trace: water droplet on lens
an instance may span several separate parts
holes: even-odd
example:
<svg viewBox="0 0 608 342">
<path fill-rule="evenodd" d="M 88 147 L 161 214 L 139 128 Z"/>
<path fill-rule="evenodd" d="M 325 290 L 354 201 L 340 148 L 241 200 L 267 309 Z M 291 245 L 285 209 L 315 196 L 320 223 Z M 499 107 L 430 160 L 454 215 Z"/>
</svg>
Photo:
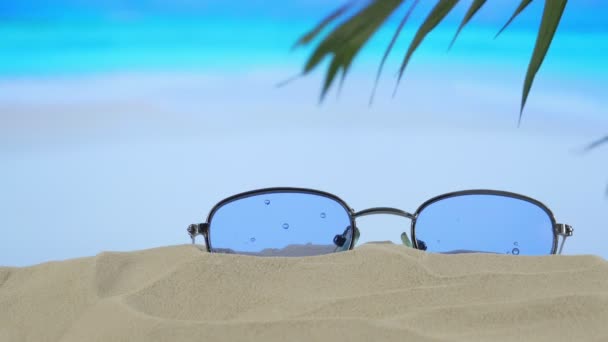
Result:
<svg viewBox="0 0 608 342">
<path fill-rule="evenodd" d="M 257 239 L 253 237 L 251 238 L 250 239 L 251 242 L 255 242 L 256 240 Z"/>
<path fill-rule="evenodd" d="M 270 200 L 266 200 L 263 202 L 267 205 L 269 205 L 270 204 Z"/>
<path fill-rule="evenodd" d="M 326 213 L 322 212 L 320 215 L 321 218 L 326 218 Z"/>
<path fill-rule="evenodd" d="M 289 228 L 289 224 L 288 223 L 284 223 L 282 226 L 283 229 L 288 229 Z"/>
<path fill-rule="evenodd" d="M 516 241 L 512 244 L 514 244 L 514 246 L 518 246 L 518 242 Z"/>
<path fill-rule="evenodd" d="M 513 248 L 512 250 L 512 254 L 515 255 L 519 255 L 520 252 L 518 248 Z"/>
</svg>

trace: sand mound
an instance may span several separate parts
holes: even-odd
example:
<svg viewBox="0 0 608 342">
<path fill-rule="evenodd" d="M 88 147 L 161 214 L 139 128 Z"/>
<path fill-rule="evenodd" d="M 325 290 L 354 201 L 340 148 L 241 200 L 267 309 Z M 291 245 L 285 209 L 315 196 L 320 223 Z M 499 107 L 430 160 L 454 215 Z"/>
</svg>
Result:
<svg viewBox="0 0 608 342">
<path fill-rule="evenodd" d="M 95 257 L 48 263 L 24 268 L 0 268 L 0 341 L 244 341 L 376 340 L 387 341 L 508 341 L 519 340 L 552 341 L 561 340 L 608 341 L 608 261 L 592 256 L 557 256 L 533 257 L 475 254 L 447 255 L 429 254 L 401 246 L 386 244 L 369 244 L 349 252 L 315 257 L 293 258 L 269 258 L 205 253 L 190 245 L 169 247 L 126 253 L 103 253 Z"/>
</svg>

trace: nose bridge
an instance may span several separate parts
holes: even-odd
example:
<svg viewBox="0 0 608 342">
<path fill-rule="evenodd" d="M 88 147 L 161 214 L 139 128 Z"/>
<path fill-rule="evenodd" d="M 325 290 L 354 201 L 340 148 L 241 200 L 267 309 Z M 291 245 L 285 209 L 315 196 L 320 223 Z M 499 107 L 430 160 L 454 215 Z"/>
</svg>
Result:
<svg viewBox="0 0 608 342">
<path fill-rule="evenodd" d="M 404 211 L 400 209 L 389 207 L 374 207 L 376 208 L 371 208 L 359 211 L 353 214 L 354 218 L 360 217 L 379 214 L 385 214 L 398 216 L 407 218 L 412 220 L 416 217 L 414 215 L 408 212 Z"/>
</svg>

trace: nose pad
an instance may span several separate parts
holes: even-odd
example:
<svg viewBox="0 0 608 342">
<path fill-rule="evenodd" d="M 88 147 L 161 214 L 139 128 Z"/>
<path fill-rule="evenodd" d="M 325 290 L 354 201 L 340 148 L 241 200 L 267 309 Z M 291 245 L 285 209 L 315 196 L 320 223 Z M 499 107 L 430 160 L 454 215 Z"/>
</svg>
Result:
<svg viewBox="0 0 608 342">
<path fill-rule="evenodd" d="M 400 237 L 403 244 L 404 245 L 408 247 L 412 247 L 412 244 L 409 238 L 405 232 L 403 232 Z"/>
<path fill-rule="evenodd" d="M 333 240 L 334 244 L 338 247 L 340 248 L 343 247 L 347 239 L 346 238 L 343 234 L 341 235 L 336 235 Z"/>
<path fill-rule="evenodd" d="M 405 232 L 404 231 L 401 235 L 401 239 L 403 244 L 408 247 L 413 247 L 411 242 L 409 238 Z M 417 244 L 418 248 L 417 249 L 425 251 L 426 249 L 427 251 L 427 246 L 425 242 L 422 240 L 416 239 Z"/>
<path fill-rule="evenodd" d="M 416 239 L 418 248 L 417 249 L 425 251 L 427 250 L 427 246 L 425 242 L 422 240 L 420 240 Z"/>
<path fill-rule="evenodd" d="M 341 235 L 340 233 L 334 237 L 333 242 L 337 247 L 335 251 L 343 251 L 348 250 L 351 244 L 352 239 L 354 238 L 354 244 L 356 244 L 360 234 L 357 228 L 353 229 L 352 226 L 348 226 Z M 353 232 L 354 229 L 354 234 Z"/>
</svg>

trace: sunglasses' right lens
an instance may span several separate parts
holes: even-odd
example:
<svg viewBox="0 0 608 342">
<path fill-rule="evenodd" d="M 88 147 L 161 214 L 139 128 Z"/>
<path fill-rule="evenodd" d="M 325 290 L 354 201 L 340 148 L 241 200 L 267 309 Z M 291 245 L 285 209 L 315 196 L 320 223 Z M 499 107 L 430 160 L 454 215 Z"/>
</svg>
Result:
<svg viewBox="0 0 608 342">
<path fill-rule="evenodd" d="M 215 209 L 210 219 L 209 233 L 210 245 L 213 252 L 244 254 L 262 256 L 312 256 L 348 250 L 351 245 L 353 234 L 349 212 L 343 204 L 330 197 L 310 192 L 268 192 L 245 196 L 226 203 Z"/>
<path fill-rule="evenodd" d="M 483 194 L 468 194 L 450 197 L 433 202 L 421 210 L 415 222 L 415 237 L 418 248 L 431 252 L 452 253 L 478 252 L 521 255 L 545 255 L 551 253 L 554 245 L 553 222 L 548 212 L 539 205 L 523 199 L 503 195 Z"/>
</svg>

